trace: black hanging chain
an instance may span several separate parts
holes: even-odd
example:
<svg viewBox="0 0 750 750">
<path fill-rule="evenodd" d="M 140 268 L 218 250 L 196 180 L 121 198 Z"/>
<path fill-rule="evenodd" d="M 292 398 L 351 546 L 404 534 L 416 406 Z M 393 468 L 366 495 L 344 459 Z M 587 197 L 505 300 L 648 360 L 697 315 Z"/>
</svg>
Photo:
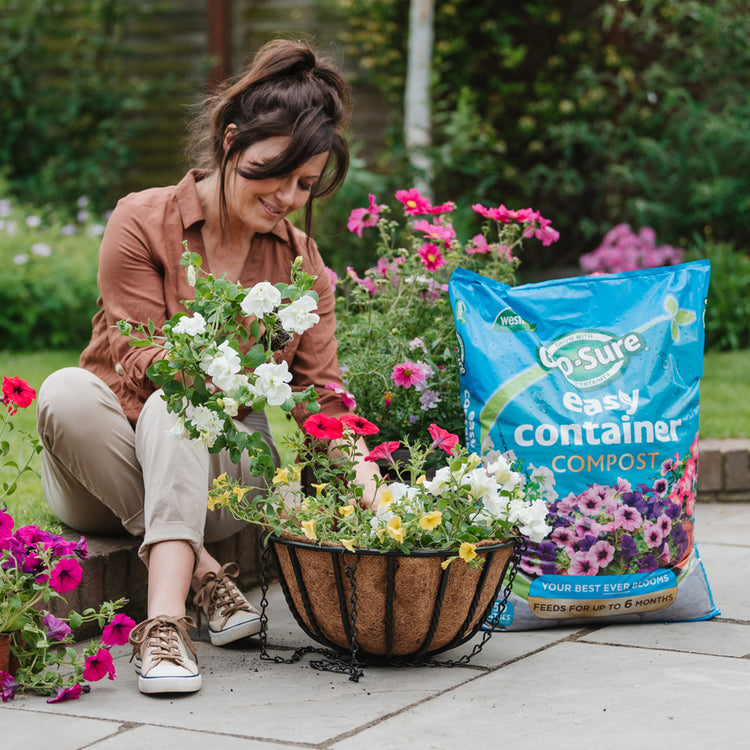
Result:
<svg viewBox="0 0 750 750">
<path fill-rule="evenodd" d="M 451 668 L 468 664 L 475 656 L 481 652 L 484 646 L 498 626 L 507 606 L 515 578 L 517 574 L 521 559 L 527 548 L 526 538 L 515 527 L 514 546 L 514 551 L 511 557 L 507 577 L 507 582 L 504 587 L 502 600 L 498 604 L 496 612 L 485 623 L 482 639 L 475 645 L 470 652 L 455 660 L 444 660 L 428 659 L 406 663 L 403 666 L 420 666 L 443 667 Z"/>
<path fill-rule="evenodd" d="M 299 662 L 306 654 L 315 654 L 324 655 L 324 659 L 311 661 L 310 665 L 316 670 L 349 675 L 349 681 L 357 682 L 364 675 L 363 666 L 358 660 L 357 625 L 357 606 L 358 598 L 356 581 L 357 555 L 352 564 L 345 564 L 345 572 L 350 584 L 351 625 L 350 652 L 348 656 L 329 649 L 307 646 L 296 649 L 290 658 L 269 655 L 266 650 L 267 640 L 267 623 L 268 559 L 271 549 L 270 543 L 262 552 L 260 658 L 279 664 L 291 664 Z M 424 659 L 388 662 L 393 666 L 454 667 L 468 664 L 482 649 L 498 626 L 506 609 L 521 559 L 527 548 L 526 538 L 516 528 L 513 540 L 514 550 L 510 560 L 506 583 L 503 590 L 503 597 L 497 606 L 495 614 L 486 620 L 481 641 L 474 646 L 470 652 L 455 660 Z M 340 553 L 344 561 L 345 550 Z"/>
<path fill-rule="evenodd" d="M 347 672 L 351 681 L 357 682 L 364 673 L 359 664 L 356 657 L 358 649 L 356 638 L 357 633 L 356 624 L 356 580 L 354 575 L 357 565 L 357 557 L 354 564 L 346 567 L 346 573 L 351 583 L 352 627 L 351 657 L 347 658 L 333 650 L 310 646 L 298 647 L 288 659 L 279 655 L 273 656 L 267 652 L 268 596 L 268 559 L 271 552 L 271 546 L 269 543 L 263 550 L 261 558 L 262 563 L 261 578 L 261 611 L 260 618 L 261 628 L 259 636 L 260 646 L 260 658 L 278 664 L 293 664 L 298 662 L 307 654 L 323 655 L 325 659 L 310 661 L 311 666 L 316 670 L 342 674 Z"/>
</svg>

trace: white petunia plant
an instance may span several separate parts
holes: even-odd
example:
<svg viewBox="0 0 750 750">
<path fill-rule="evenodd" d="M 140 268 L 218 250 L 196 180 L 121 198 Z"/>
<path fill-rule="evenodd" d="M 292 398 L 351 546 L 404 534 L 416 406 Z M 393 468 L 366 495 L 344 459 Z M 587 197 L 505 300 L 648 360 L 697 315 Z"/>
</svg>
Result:
<svg viewBox="0 0 750 750">
<path fill-rule="evenodd" d="M 170 438 L 199 440 L 212 454 L 226 448 L 236 463 L 245 451 L 250 458 L 251 471 L 257 475 L 271 475 L 274 469 L 269 448 L 259 433 L 250 434 L 236 429 L 233 419 L 246 410 L 260 411 L 268 405 L 277 406 L 288 412 L 301 402 L 312 413 L 319 411 L 313 386 L 300 391 L 293 390 L 290 384 L 292 376 L 285 361 L 273 362 L 274 352 L 287 344 L 295 333 L 301 334 L 317 323 L 317 295 L 312 289 L 314 277 L 302 270 L 302 258 L 297 258 L 292 265 L 290 283 L 273 284 L 263 281 L 248 289 L 202 271 L 200 255 L 185 250 L 180 263 L 187 266 L 187 280 L 195 290 L 194 300 L 183 300 L 186 312 L 178 312 L 158 330 L 153 321 L 134 323 L 122 320 L 117 323 L 120 333 L 130 338 L 130 344 L 139 347 L 156 347 L 164 352 L 147 370 L 148 377 L 162 389 L 169 411 L 178 415 L 176 424 L 169 432 Z"/>
</svg>

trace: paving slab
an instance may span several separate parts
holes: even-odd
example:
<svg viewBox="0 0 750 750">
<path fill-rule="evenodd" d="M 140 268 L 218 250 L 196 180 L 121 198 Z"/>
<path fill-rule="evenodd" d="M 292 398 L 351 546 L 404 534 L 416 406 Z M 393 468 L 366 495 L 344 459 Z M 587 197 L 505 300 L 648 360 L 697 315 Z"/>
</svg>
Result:
<svg viewBox="0 0 750 750">
<path fill-rule="evenodd" d="M 551 746 L 558 750 L 578 750 L 582 747 L 604 747 L 614 750 L 636 747 L 678 747 L 688 750 L 709 747 L 746 747 L 750 726 L 750 661 L 654 650 L 618 647 L 568 641 L 486 674 L 330 745 L 331 750 L 426 748 L 442 750 L 488 746 Z"/>
</svg>

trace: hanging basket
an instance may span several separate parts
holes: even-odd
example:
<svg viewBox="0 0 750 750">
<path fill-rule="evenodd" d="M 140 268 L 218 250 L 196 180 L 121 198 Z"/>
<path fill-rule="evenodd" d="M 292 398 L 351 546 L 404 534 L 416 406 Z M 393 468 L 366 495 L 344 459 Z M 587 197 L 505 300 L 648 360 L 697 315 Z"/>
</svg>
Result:
<svg viewBox="0 0 750 750">
<path fill-rule="evenodd" d="M 2 632 L 0 635 L 0 671 L 12 674 L 15 674 L 15 668 L 11 668 L 11 661 L 16 662 L 11 656 L 10 648 L 12 637 L 9 633 Z M 15 667 L 15 663 L 12 666 Z"/>
<path fill-rule="evenodd" d="M 396 551 L 386 552 L 359 548 L 354 554 L 338 546 L 318 546 L 300 538 L 271 537 L 269 543 L 276 560 L 286 601 L 299 625 L 308 636 L 326 646 L 374 661 L 398 664 L 415 663 L 437 653 L 455 648 L 472 638 L 486 620 L 499 593 L 517 543 L 516 538 L 477 544 L 477 557 L 484 560 L 481 569 L 456 558 L 443 569 L 442 562 L 456 555 L 456 550 L 416 550 L 408 555 Z"/>
</svg>

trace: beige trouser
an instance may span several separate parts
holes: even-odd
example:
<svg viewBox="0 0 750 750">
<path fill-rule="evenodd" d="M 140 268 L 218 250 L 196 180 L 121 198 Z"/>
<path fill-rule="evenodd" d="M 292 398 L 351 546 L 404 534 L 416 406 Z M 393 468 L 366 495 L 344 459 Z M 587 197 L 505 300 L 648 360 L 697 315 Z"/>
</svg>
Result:
<svg viewBox="0 0 750 750">
<path fill-rule="evenodd" d="M 116 396 L 102 380 L 83 368 L 71 367 L 56 371 L 46 379 L 39 391 L 37 403 L 37 425 L 42 444 L 42 487 L 49 506 L 63 523 L 83 533 L 116 534 L 123 530 L 144 538 L 138 554 L 147 564 L 150 545 L 165 540 L 188 540 L 198 556 L 204 543 L 228 537 L 246 525 L 223 509 L 207 511 L 207 492 L 214 478 L 224 472 L 248 486 L 263 487 L 265 480 L 250 475 L 245 457 L 240 464 L 233 464 L 226 451 L 210 455 L 202 445 L 186 439 L 173 439 L 165 433 L 176 423 L 176 415 L 169 413 L 159 390 L 148 398 L 134 430 L 125 416 Z M 238 429 L 260 433 L 271 448 L 277 466 L 279 459 L 265 414 L 256 412 L 237 424 Z"/>
</svg>

